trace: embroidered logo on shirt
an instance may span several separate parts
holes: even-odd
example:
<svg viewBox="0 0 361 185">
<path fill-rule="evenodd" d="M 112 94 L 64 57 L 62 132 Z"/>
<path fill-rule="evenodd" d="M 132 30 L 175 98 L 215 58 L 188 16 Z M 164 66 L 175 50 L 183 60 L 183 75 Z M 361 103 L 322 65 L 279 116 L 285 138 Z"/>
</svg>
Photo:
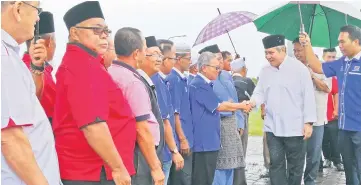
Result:
<svg viewBox="0 0 361 185">
<path fill-rule="evenodd" d="M 360 66 L 354 66 L 354 69 L 351 71 L 360 71 Z"/>
</svg>

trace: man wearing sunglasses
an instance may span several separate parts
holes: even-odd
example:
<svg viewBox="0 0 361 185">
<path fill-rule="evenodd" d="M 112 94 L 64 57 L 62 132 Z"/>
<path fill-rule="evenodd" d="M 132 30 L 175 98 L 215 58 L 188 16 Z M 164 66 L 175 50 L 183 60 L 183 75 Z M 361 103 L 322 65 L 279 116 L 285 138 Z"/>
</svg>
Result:
<svg viewBox="0 0 361 185">
<path fill-rule="evenodd" d="M 174 109 L 173 113 L 175 118 L 175 128 L 177 136 L 178 136 L 180 151 L 184 159 L 184 165 L 183 169 L 176 171 L 176 165 L 172 165 L 170 176 L 169 183 L 173 185 L 191 185 L 192 163 L 192 159 L 191 150 L 193 146 L 193 126 L 192 122 L 190 105 L 189 96 L 189 92 L 187 80 L 186 75 L 185 77 L 184 72 L 188 70 L 191 63 L 191 48 L 189 45 L 182 43 L 175 44 L 176 50 L 176 62 L 173 68 L 167 78 L 170 84 L 169 88 L 172 100 L 172 104 Z"/>
<path fill-rule="evenodd" d="M 18 53 L 20 49 L 20 44 L 34 37 L 34 26 L 39 19 L 39 2 L 35 1 L 28 2 L 14 1 L 1 1 L 1 37 L 2 41 L 1 46 L 1 147 L 2 162 L 1 167 L 1 184 L 19 185 L 23 184 L 34 185 L 43 185 L 60 184 L 59 166 L 54 145 L 54 137 L 52 133 L 50 124 L 46 116 L 36 95 L 36 88 L 33 81 L 31 73 L 21 60 Z M 34 72 L 39 73 L 39 71 L 34 70 Z"/>
<path fill-rule="evenodd" d="M 102 55 L 107 51 L 108 47 L 107 39 L 110 33 L 106 25 L 99 1 L 86 1 L 75 6 L 66 12 L 63 18 L 69 32 L 69 42 L 61 64 L 56 75 L 57 80 L 55 112 L 53 127 L 60 166 L 61 177 L 64 185 L 105 185 L 109 184 L 126 185 L 131 185 L 131 175 L 135 174 L 133 160 L 136 137 L 136 122 L 129 105 L 122 92 L 105 69 Z"/>
</svg>

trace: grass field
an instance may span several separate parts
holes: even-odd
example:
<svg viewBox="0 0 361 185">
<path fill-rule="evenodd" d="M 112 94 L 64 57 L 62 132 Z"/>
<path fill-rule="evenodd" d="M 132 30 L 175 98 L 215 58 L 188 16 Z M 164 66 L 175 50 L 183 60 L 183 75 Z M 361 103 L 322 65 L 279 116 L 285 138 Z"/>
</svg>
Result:
<svg viewBox="0 0 361 185">
<path fill-rule="evenodd" d="M 256 112 L 252 112 L 250 113 L 249 122 L 249 135 L 252 136 L 262 136 L 263 134 L 263 119 L 262 121 L 260 111 Z"/>
</svg>

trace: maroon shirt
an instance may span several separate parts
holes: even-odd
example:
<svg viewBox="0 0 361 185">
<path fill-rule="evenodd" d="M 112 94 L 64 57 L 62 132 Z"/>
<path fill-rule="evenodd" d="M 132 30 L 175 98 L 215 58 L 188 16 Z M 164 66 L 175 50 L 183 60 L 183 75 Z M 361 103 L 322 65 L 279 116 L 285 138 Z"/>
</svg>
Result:
<svg viewBox="0 0 361 185">
<path fill-rule="evenodd" d="M 115 145 L 130 175 L 135 173 L 133 162 L 135 144 L 136 140 L 136 122 L 129 105 L 121 90 L 114 82 L 102 63 L 102 58 L 92 51 L 81 44 L 72 43 L 67 45 L 66 51 L 61 64 L 57 72 L 56 77 L 57 81 L 56 88 L 57 95 L 55 105 L 55 112 L 53 120 L 53 126 L 57 151 L 59 160 L 61 178 L 67 180 L 99 181 L 102 166 L 105 166 L 106 173 L 108 181 L 112 179 L 111 170 L 98 155 L 89 145 L 85 138 L 81 128 L 93 123 L 102 122 L 106 122 L 108 126 Z"/>
</svg>

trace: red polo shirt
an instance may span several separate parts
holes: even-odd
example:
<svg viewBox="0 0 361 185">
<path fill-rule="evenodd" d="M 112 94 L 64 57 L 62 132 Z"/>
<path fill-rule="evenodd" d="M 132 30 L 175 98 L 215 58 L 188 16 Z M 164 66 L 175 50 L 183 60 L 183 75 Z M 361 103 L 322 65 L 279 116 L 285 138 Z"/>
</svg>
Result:
<svg viewBox="0 0 361 185">
<path fill-rule="evenodd" d="M 92 51 L 80 44 L 73 43 L 68 45 L 61 64 L 56 74 L 57 83 L 56 86 L 57 95 L 55 105 L 55 112 L 53 120 L 53 127 L 56 146 L 59 162 L 61 178 L 67 180 L 95 181 L 99 181 L 102 166 L 105 166 L 106 173 L 108 181 L 112 179 L 111 170 L 105 164 L 98 154 L 91 148 L 85 138 L 81 128 L 93 123 L 102 122 L 106 121 L 116 147 L 130 175 L 136 174 L 133 164 L 134 151 L 136 139 L 136 122 L 129 105 L 121 90 L 115 83 L 102 64 L 102 58 Z"/>
<path fill-rule="evenodd" d="M 327 117 L 328 121 L 331 121 L 335 119 L 332 116 L 333 112 L 335 108 L 334 109 L 333 95 L 334 95 L 338 93 L 338 86 L 336 77 L 332 77 L 332 86 L 331 91 L 328 95 L 327 112 Z"/>
<path fill-rule="evenodd" d="M 45 68 L 44 72 L 44 76 L 43 91 L 40 100 L 40 102 L 47 116 L 47 117 L 52 118 L 53 116 L 56 93 L 55 88 L 55 83 L 52 76 L 53 67 L 50 65 L 46 65 Z M 31 58 L 29 54 L 25 53 L 22 60 L 27 66 L 30 69 Z"/>
</svg>

